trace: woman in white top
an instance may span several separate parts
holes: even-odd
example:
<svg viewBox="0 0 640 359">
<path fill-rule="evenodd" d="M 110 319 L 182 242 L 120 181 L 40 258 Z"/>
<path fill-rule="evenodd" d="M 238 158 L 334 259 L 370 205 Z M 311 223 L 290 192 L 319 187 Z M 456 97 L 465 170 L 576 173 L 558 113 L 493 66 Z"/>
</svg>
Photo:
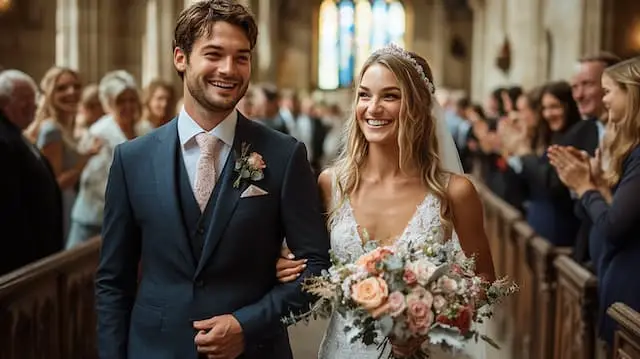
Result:
<svg viewBox="0 0 640 359">
<path fill-rule="evenodd" d="M 122 70 L 107 73 L 102 79 L 99 85 L 100 98 L 107 113 L 89 128 L 88 137 L 82 140 L 81 146 L 86 143 L 91 143 L 96 138 L 100 140 L 103 145 L 99 153 L 89 161 L 81 176 L 79 193 L 71 214 L 71 226 L 66 248 L 70 248 L 99 234 L 101 229 L 103 216 L 104 196 L 113 153 L 115 146 L 137 136 L 135 128 L 141 112 L 141 105 L 136 84 L 133 76 Z"/>
</svg>

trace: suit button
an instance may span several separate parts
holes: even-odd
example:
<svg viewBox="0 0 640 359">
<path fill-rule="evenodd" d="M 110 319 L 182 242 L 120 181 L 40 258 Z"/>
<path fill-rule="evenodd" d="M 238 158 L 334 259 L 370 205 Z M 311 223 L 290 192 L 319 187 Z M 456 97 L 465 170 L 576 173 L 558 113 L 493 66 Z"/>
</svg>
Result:
<svg viewBox="0 0 640 359">
<path fill-rule="evenodd" d="M 205 231 L 205 229 L 201 227 L 197 229 L 197 234 L 202 235 L 204 235 Z"/>
<path fill-rule="evenodd" d="M 203 287 L 204 285 L 204 281 L 202 280 L 197 280 L 195 284 L 196 284 L 197 287 Z"/>
</svg>

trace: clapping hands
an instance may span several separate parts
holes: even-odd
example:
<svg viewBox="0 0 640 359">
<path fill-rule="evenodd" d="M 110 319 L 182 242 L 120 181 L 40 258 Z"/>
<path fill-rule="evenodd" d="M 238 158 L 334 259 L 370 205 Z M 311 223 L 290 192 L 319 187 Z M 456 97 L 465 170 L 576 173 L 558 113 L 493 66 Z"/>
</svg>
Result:
<svg viewBox="0 0 640 359">
<path fill-rule="evenodd" d="M 599 149 L 596 153 L 596 157 L 592 158 L 585 152 L 570 146 L 560 146 L 554 145 L 549 148 L 548 155 L 551 164 L 556 170 L 561 181 L 569 188 L 575 192 L 578 196 L 582 196 L 586 191 L 593 189 L 597 189 L 599 183 L 601 183 L 602 175 L 600 153 Z"/>
</svg>

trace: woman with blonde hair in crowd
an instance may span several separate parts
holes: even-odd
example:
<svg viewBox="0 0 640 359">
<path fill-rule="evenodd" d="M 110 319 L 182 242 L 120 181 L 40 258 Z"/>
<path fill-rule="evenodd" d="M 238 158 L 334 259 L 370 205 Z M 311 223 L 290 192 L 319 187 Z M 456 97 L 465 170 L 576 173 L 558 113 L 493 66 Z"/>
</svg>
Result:
<svg viewBox="0 0 640 359">
<path fill-rule="evenodd" d="M 51 166 L 63 195 L 63 221 L 64 235 L 66 236 L 69 230 L 69 215 L 77 194 L 76 189 L 80 176 L 88 161 L 100 148 L 100 142 L 93 143 L 83 155 L 79 152 L 74 134 L 75 118 L 77 114 L 82 86 L 78 73 L 68 68 L 54 67 L 47 71 L 40 84 L 42 95 L 34 121 L 25 131 L 25 136 L 35 143 Z"/>
<path fill-rule="evenodd" d="M 594 262 L 598 277 L 600 328 L 600 335 L 612 347 L 615 325 L 613 320 L 606 315 L 607 308 L 617 301 L 623 303 L 640 312 L 640 281 L 630 278 L 629 274 L 637 270 L 640 259 L 640 242 L 637 237 L 640 232 L 640 203 L 637 196 L 640 191 L 640 56 L 612 66 L 605 70 L 602 77 L 602 86 L 604 90 L 603 102 L 608 112 L 609 124 L 602 151 L 607 159 L 606 166 L 601 165 L 599 150 L 594 158 L 590 158 L 586 152 L 570 147 L 554 146 L 549 151 L 549 156 L 562 181 L 577 194 L 580 203 L 593 223 L 589 238 L 590 255 Z"/>
<path fill-rule="evenodd" d="M 71 227 L 67 242 L 68 249 L 99 234 L 101 230 L 102 223 L 105 191 L 114 149 L 117 145 L 138 136 L 135 129 L 141 113 L 141 105 L 137 87 L 134 77 L 126 71 L 118 70 L 106 74 L 99 83 L 99 95 L 107 114 L 89 128 L 89 137 L 85 140 L 90 141 L 97 138 L 104 144 L 99 153 L 90 160 L 81 177 L 79 193 L 71 214 Z"/>
<path fill-rule="evenodd" d="M 176 114 L 176 106 L 177 100 L 174 89 L 168 82 L 158 79 L 151 82 L 144 90 L 142 103 L 143 107 L 142 119 L 137 124 L 136 132 L 141 135 L 145 134 L 169 122 Z"/>
</svg>

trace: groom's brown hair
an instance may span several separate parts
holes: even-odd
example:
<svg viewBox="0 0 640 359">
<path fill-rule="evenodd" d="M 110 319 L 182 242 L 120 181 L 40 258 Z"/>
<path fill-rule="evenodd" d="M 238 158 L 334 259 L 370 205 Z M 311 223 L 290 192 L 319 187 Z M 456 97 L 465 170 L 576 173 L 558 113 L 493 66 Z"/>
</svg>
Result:
<svg viewBox="0 0 640 359">
<path fill-rule="evenodd" d="M 244 30 L 246 36 L 249 41 L 251 50 L 254 48 L 257 41 L 258 31 L 257 25 L 253 14 L 243 5 L 236 0 L 203 0 L 194 3 L 181 12 L 177 20 L 174 35 L 173 46 L 172 50 L 179 48 L 183 51 L 188 60 L 192 50 L 194 42 L 202 36 L 207 36 L 210 32 L 212 27 L 216 22 L 223 21 L 239 27 Z M 184 75 L 179 73 L 181 77 Z"/>
</svg>

